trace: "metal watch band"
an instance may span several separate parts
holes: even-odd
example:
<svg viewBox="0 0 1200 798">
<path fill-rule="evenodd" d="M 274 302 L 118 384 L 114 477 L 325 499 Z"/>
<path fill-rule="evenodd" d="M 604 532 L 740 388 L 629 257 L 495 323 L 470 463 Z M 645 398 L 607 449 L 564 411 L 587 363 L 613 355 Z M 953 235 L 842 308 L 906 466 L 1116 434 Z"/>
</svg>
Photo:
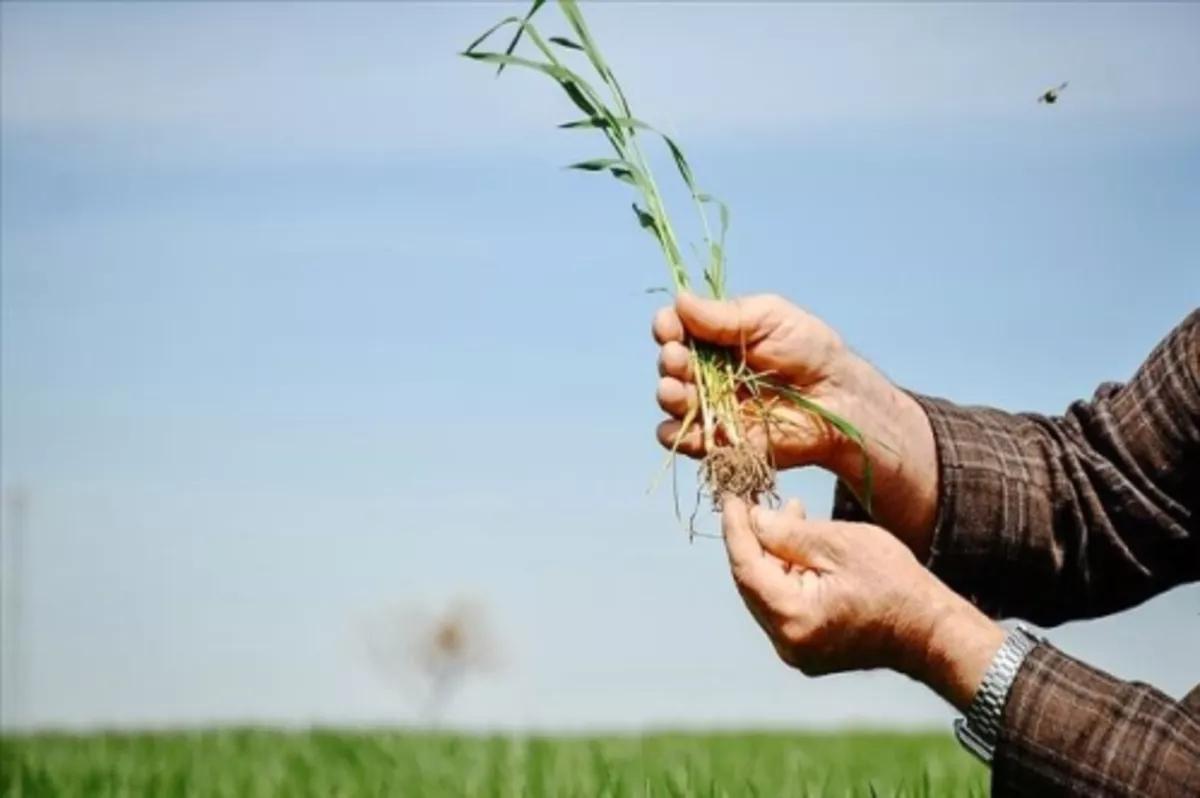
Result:
<svg viewBox="0 0 1200 798">
<path fill-rule="evenodd" d="M 954 728 L 960 743 L 986 764 L 991 763 L 998 738 L 1009 690 L 1025 658 L 1041 641 L 1022 625 L 1018 625 L 1007 637 L 995 655 L 967 711 L 966 716 L 955 721 Z"/>
</svg>

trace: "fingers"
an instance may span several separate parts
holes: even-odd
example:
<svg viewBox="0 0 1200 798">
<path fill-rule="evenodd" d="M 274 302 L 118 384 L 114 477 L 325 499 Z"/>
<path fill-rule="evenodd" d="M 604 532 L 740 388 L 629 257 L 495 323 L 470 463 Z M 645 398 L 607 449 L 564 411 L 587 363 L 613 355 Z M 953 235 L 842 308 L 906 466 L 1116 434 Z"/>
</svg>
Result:
<svg viewBox="0 0 1200 798">
<path fill-rule="evenodd" d="M 697 388 L 694 384 L 681 382 L 673 378 L 665 377 L 659 381 L 656 397 L 661 408 L 667 413 L 675 418 L 680 419 L 684 418 L 692 408 L 696 407 L 699 401 Z"/>
<path fill-rule="evenodd" d="M 808 520 L 801 502 L 792 498 L 782 510 L 777 511 L 757 506 L 751 512 L 752 527 L 761 546 L 767 551 L 781 559 L 806 568 L 821 570 L 821 565 L 825 563 L 833 545 L 834 528 L 829 522 Z"/>
<path fill-rule="evenodd" d="M 683 344 L 673 341 L 668 341 L 661 346 L 658 364 L 660 376 L 669 376 L 685 382 L 693 381 L 691 353 Z"/>
<path fill-rule="evenodd" d="M 669 419 L 659 424 L 656 433 L 657 439 L 662 446 L 667 449 L 676 448 L 677 453 L 697 459 L 704 456 L 704 446 L 701 428 L 699 422 L 691 424 L 685 434 L 680 438 L 676 447 L 676 440 L 680 435 L 682 424 L 681 420 Z"/>
<path fill-rule="evenodd" d="M 665 345 L 670 342 L 682 343 L 686 337 L 683 325 L 675 309 L 670 306 L 659 310 L 653 320 L 652 330 L 655 341 L 660 345 Z"/>
<path fill-rule="evenodd" d="M 765 564 L 763 548 L 754 532 L 751 517 L 751 510 L 744 501 L 732 495 L 722 496 L 722 532 L 731 568 L 739 582 L 744 580 Z"/>
<path fill-rule="evenodd" d="M 675 448 L 678 453 L 695 458 L 703 457 L 703 444 L 702 435 L 698 424 L 691 424 L 686 434 L 677 442 L 682 426 L 681 421 L 698 402 L 697 390 L 694 384 L 689 350 L 683 345 L 684 333 L 682 324 L 674 308 L 662 308 L 656 315 L 653 324 L 654 339 L 662 346 L 657 367 L 661 377 L 657 390 L 657 399 L 661 408 L 673 418 L 661 423 L 657 430 L 657 437 L 661 445 L 668 449 Z"/>
<path fill-rule="evenodd" d="M 732 574 L 739 592 L 765 631 L 772 635 L 778 610 L 794 587 L 792 582 L 795 578 L 776 557 L 765 551 L 753 527 L 752 510 L 744 500 L 727 493 L 722 499 L 722 530 Z"/>
<path fill-rule="evenodd" d="M 751 345 L 765 338 L 777 324 L 782 307 L 782 300 L 775 296 L 761 295 L 731 300 L 714 300 L 700 297 L 687 292 L 680 292 L 676 299 L 676 318 L 688 335 L 697 339 L 721 346 Z"/>
</svg>

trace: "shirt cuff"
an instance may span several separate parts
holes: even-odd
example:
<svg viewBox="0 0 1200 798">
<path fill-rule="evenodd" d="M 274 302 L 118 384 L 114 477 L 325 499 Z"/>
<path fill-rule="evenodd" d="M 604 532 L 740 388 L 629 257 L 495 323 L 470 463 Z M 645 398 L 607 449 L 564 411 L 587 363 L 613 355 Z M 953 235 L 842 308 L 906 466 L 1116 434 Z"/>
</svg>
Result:
<svg viewBox="0 0 1200 798">
<path fill-rule="evenodd" d="M 938 507 L 929 556 L 925 564 L 932 573 L 990 617 L 997 620 L 1004 617 L 1003 605 L 1006 586 L 996 581 L 1004 575 L 995 565 L 1012 560 L 1010 522 L 1024 496 L 1023 487 L 1012 484 L 1005 472 L 999 452 L 1011 448 L 1014 443 L 997 411 L 990 408 L 962 406 L 946 400 L 909 391 L 908 395 L 925 411 L 932 428 L 938 464 Z"/>
</svg>

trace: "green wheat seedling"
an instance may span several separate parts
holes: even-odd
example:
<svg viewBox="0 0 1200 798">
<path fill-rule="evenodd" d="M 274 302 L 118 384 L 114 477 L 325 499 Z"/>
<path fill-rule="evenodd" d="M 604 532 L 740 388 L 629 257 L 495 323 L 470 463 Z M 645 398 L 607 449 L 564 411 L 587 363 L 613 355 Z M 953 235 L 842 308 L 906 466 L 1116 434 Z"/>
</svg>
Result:
<svg viewBox="0 0 1200 798">
<path fill-rule="evenodd" d="M 609 142 L 614 155 L 571 164 L 569 168 L 590 172 L 606 172 L 637 190 L 641 201 L 631 204 L 638 224 L 655 238 L 665 256 L 675 291 L 691 290 L 692 282 L 686 260 L 643 149 L 641 134 L 653 136 L 664 142 L 699 214 L 704 233 L 704 248 L 696 253 L 707 294 L 717 299 L 726 298 L 726 236 L 729 224 L 729 209 L 718 198 L 699 190 L 693 171 L 676 141 L 635 117 L 619 84 L 592 37 L 575 0 L 558 0 L 557 4 L 576 38 L 543 37 L 531 21 L 546 0 L 535 0 L 524 17 L 508 17 L 488 30 L 461 53 L 466 57 L 497 66 L 497 76 L 508 66 L 530 69 L 552 78 L 584 116 L 559 126 L 566 130 L 599 130 Z M 853 425 L 767 374 L 751 372 L 733 350 L 688 343 L 699 401 L 687 414 L 663 470 L 674 465 L 679 441 L 699 423 L 705 454 L 700 465 L 700 494 L 708 492 L 714 508 L 719 510 L 722 496 L 731 493 L 750 502 L 775 501 L 775 464 L 747 438 L 750 423 L 760 424 L 768 435 L 783 422 L 772 409 L 785 401 L 856 443 L 863 452 L 864 504 L 870 509 L 871 469 L 863 436 Z M 610 95 L 606 103 L 592 83 L 564 64 L 554 49 L 583 53 Z M 505 26 L 517 29 L 505 53 L 476 49 Z M 513 55 L 523 34 L 534 44 L 543 61 Z M 708 212 L 714 205 L 718 211 L 719 233 L 714 238 Z"/>
</svg>

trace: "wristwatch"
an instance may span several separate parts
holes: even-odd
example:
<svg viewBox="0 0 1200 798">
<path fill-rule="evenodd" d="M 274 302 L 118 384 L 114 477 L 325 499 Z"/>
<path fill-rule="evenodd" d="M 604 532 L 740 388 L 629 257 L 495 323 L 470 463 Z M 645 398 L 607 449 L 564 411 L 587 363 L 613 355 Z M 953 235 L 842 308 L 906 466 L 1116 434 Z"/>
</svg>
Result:
<svg viewBox="0 0 1200 798">
<path fill-rule="evenodd" d="M 1023 662 L 1030 652 L 1042 641 L 1023 625 L 1018 624 L 1009 634 L 995 655 L 964 717 L 955 720 L 954 728 L 957 739 L 965 748 L 987 765 L 991 764 L 998 738 L 1005 706 L 1010 689 Z"/>
</svg>

